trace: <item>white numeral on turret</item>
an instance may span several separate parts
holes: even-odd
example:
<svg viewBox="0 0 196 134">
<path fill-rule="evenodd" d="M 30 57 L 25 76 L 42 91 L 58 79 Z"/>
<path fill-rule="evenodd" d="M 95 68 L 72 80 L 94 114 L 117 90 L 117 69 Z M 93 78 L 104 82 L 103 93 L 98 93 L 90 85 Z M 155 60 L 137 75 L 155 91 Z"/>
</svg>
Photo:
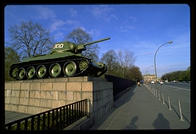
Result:
<svg viewBox="0 0 196 134">
<path fill-rule="evenodd" d="M 64 46 L 64 44 L 60 43 L 62 44 L 55 44 L 54 49 L 57 48 L 63 48 Z"/>
</svg>

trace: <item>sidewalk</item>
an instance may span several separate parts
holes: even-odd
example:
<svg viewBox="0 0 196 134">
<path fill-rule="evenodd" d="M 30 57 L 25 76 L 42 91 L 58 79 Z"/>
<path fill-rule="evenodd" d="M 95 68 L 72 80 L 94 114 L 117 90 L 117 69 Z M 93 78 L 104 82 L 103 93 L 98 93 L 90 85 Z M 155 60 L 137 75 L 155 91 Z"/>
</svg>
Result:
<svg viewBox="0 0 196 134">
<path fill-rule="evenodd" d="M 163 105 L 158 99 L 153 96 L 147 88 L 143 85 L 141 87 L 137 87 L 134 89 L 129 90 L 128 92 L 123 95 L 115 102 L 114 107 L 115 107 L 111 114 L 101 123 L 101 125 L 94 126 L 90 129 L 93 130 L 117 130 L 138 129 L 142 129 L 146 130 L 151 129 L 185 129 L 189 128 L 189 124 L 185 121 L 180 121 L 179 117 L 176 115 L 174 111 L 169 111 L 167 105 Z"/>
<path fill-rule="evenodd" d="M 13 121 L 23 118 L 29 116 L 31 116 L 31 114 L 22 113 L 11 111 L 5 111 L 5 124 L 6 124 Z"/>
</svg>

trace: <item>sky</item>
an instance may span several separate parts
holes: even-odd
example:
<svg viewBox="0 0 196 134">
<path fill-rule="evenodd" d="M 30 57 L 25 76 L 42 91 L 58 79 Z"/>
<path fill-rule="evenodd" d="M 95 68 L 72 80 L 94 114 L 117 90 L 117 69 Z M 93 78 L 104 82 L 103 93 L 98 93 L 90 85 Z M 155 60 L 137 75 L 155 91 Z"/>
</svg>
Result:
<svg viewBox="0 0 196 134">
<path fill-rule="evenodd" d="M 159 46 L 170 41 L 174 42 L 171 44 L 167 44 L 160 48 L 156 56 L 157 74 L 159 77 L 166 73 L 173 72 L 171 71 L 186 70 L 190 65 L 190 7 L 186 4 L 94 4 L 82 5 L 84 4 L 76 5 L 77 4 L 72 5 L 7 5 L 4 9 L 5 18 L 4 19 L 4 25 L 5 42 L 10 40 L 8 29 L 11 26 L 18 25 L 23 21 L 32 21 L 41 24 L 44 28 L 49 30 L 56 42 L 63 41 L 68 34 L 74 29 L 81 28 L 91 36 L 93 40 L 98 40 L 103 38 L 110 37 L 111 39 L 104 42 L 98 43 L 99 49 L 99 58 L 106 52 L 110 50 L 121 51 L 127 50 L 133 53 L 135 58 L 135 65 L 139 67 L 142 74 L 154 74 L 154 55 Z"/>
</svg>

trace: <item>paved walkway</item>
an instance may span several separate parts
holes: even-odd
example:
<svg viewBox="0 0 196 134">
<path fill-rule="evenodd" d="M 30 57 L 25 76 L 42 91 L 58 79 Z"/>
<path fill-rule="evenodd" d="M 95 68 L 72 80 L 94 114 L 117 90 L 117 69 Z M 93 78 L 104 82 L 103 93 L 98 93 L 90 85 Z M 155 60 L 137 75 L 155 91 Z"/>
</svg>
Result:
<svg viewBox="0 0 196 134">
<path fill-rule="evenodd" d="M 129 91 L 119 98 L 115 103 L 115 107 L 111 114 L 99 125 L 94 126 L 90 129 L 95 130 L 111 130 L 142 129 L 185 129 L 189 128 L 189 124 L 185 121 L 181 121 L 174 111 L 169 111 L 167 105 L 163 105 L 157 98 L 153 96 L 149 90 L 143 85 L 141 87 L 137 87 L 134 89 L 129 90 Z"/>
<path fill-rule="evenodd" d="M 18 112 L 9 111 L 5 111 L 5 124 L 6 124 L 13 121 L 26 117 L 30 116 L 31 114 L 20 113 Z"/>
</svg>

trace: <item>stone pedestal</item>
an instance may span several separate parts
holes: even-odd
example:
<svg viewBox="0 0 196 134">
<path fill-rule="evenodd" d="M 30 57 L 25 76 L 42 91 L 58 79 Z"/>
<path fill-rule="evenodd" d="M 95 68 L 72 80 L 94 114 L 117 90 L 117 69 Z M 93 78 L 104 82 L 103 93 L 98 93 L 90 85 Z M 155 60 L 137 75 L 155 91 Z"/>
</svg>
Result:
<svg viewBox="0 0 196 134">
<path fill-rule="evenodd" d="M 30 80 L 5 82 L 5 110 L 33 114 L 35 114 L 58 107 L 78 101 L 85 99 L 89 99 L 89 110 L 91 117 L 95 121 L 101 119 L 104 115 L 110 111 L 113 105 L 113 85 L 111 82 L 107 82 L 101 78 L 97 78 L 84 76 L 84 77 L 57 78 L 50 79 Z"/>
</svg>

